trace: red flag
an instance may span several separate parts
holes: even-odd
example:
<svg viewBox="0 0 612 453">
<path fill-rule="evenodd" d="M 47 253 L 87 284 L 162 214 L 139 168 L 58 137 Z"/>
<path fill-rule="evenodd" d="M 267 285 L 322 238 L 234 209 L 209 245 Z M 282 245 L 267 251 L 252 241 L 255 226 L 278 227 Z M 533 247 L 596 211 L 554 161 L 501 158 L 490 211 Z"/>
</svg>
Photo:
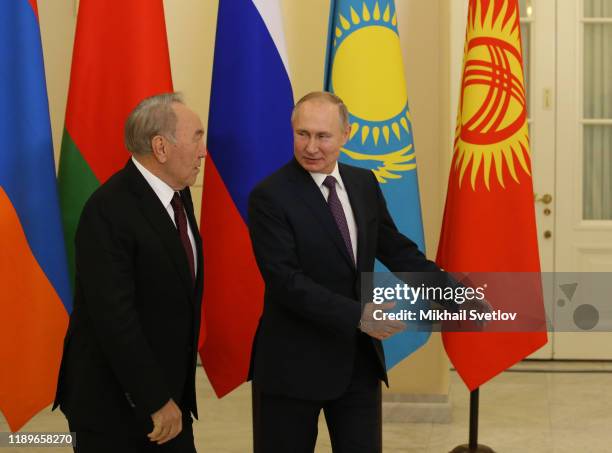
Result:
<svg viewBox="0 0 612 453">
<path fill-rule="evenodd" d="M 292 133 L 289 121 L 293 103 L 291 86 L 285 62 L 285 46 L 281 23 L 275 19 L 280 17 L 280 4 L 277 0 L 264 2 L 220 0 L 218 12 L 208 128 L 208 148 L 210 153 L 205 168 L 201 221 L 201 232 L 204 239 L 204 288 L 199 351 L 206 373 L 217 396 L 222 398 L 247 380 L 253 342 L 263 307 L 264 284 L 255 261 L 248 230 L 248 196 L 255 185 L 290 159 L 292 150 Z M 249 119 L 238 132 L 235 127 L 235 119 L 247 114 Z M 236 24 L 241 24 L 241 33 L 236 33 Z"/>
<path fill-rule="evenodd" d="M 113 174 L 124 166 L 129 156 L 123 141 L 124 124 L 131 110 L 145 97 L 173 90 L 162 0 L 127 0 L 120 2 L 81 0 L 78 14 L 64 132 L 61 151 L 58 179 L 64 229 L 71 273 L 74 275 L 74 236 L 82 208 L 93 191 Z"/>
<path fill-rule="evenodd" d="M 464 56 L 461 94 L 447 197 L 437 260 L 439 265 L 449 271 L 466 272 L 540 272 L 533 199 L 526 99 L 523 71 L 518 0 L 470 0 Z M 491 333 L 485 332 L 444 332 L 443 339 L 448 356 L 469 389 L 473 390 L 547 343 L 546 331 L 534 332 Z M 542 316 L 544 320 L 543 304 L 539 296 Z"/>
</svg>

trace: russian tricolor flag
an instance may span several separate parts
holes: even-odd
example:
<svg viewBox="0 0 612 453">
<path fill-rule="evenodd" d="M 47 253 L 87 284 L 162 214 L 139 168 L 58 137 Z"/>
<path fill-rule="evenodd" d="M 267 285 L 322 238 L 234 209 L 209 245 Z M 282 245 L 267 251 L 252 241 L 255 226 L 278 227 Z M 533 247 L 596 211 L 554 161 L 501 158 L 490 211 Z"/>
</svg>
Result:
<svg viewBox="0 0 612 453">
<path fill-rule="evenodd" d="M 292 155 L 292 133 L 290 121 L 293 99 L 288 67 L 279 0 L 219 0 L 208 132 L 209 157 L 206 161 L 202 205 L 201 230 L 204 242 L 205 272 L 202 329 L 200 336 L 200 354 L 209 379 L 219 398 L 246 381 L 249 366 L 252 343 L 262 309 L 264 285 L 255 262 L 247 228 L 247 197 L 256 184 L 289 160 Z"/>
<path fill-rule="evenodd" d="M 60 220 L 50 123 L 39 25 L 35 0 L 12 0 L 0 2 L 0 126 L 0 135 L 3 141 L 0 152 L 0 407 L 12 431 L 17 431 L 36 413 L 51 403 L 53 399 L 71 300 L 63 236 Z"/>
</svg>

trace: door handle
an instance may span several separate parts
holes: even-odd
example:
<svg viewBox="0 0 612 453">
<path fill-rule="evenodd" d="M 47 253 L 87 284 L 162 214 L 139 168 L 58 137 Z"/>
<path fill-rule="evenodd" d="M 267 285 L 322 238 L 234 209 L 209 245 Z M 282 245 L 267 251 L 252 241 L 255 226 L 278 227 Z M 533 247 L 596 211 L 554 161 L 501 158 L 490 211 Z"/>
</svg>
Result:
<svg viewBox="0 0 612 453">
<path fill-rule="evenodd" d="M 545 194 L 540 197 L 537 196 L 537 194 L 534 194 L 534 197 L 536 202 L 540 202 L 547 205 L 551 203 L 552 201 L 552 195 L 547 193 L 548 194 Z"/>
</svg>

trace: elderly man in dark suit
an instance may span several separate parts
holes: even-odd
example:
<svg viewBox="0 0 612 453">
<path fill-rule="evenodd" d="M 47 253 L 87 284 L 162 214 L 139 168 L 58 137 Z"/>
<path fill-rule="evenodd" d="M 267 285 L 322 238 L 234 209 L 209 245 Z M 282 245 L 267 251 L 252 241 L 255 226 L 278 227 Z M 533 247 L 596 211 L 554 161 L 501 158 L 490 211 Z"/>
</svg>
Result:
<svg viewBox="0 0 612 453">
<path fill-rule="evenodd" d="M 380 380 L 387 382 L 383 349 L 380 341 L 405 327 L 398 321 L 371 323 L 369 304 L 363 311 L 360 301 L 360 274 L 373 271 L 376 258 L 393 271 L 440 272 L 439 268 L 422 254 L 414 243 L 398 231 L 390 215 L 376 178 L 371 171 L 337 163 L 341 148 L 348 140 L 350 129 L 347 109 L 339 98 L 330 93 L 316 92 L 307 95 L 296 104 L 292 118 L 294 134 L 294 159 L 258 185 L 251 194 L 249 208 L 249 226 L 255 255 L 266 286 L 263 312 L 253 349 L 252 378 L 259 400 L 256 451 L 268 453 L 313 453 L 317 435 L 317 422 L 320 411 L 324 410 L 334 453 L 373 453 L 382 451 L 380 418 L 381 404 Z"/>
<path fill-rule="evenodd" d="M 74 308 L 66 335 L 55 406 L 60 405 L 68 420 L 71 431 L 76 431 L 76 452 L 131 453 L 145 451 L 195 452 L 191 414 L 197 417 L 195 390 L 195 369 L 203 279 L 202 250 L 189 189 L 195 181 L 206 152 L 203 140 L 204 130 L 198 115 L 187 107 L 178 94 L 163 94 L 143 100 L 130 115 L 125 126 L 125 142 L 132 155 L 126 166 L 93 193 L 83 209 L 76 235 L 76 275 Z"/>
</svg>

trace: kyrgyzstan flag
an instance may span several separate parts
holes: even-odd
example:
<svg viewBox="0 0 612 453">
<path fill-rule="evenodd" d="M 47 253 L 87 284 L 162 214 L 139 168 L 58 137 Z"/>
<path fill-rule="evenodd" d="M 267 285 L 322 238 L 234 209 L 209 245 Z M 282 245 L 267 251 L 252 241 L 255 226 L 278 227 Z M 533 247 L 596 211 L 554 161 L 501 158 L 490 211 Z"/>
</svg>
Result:
<svg viewBox="0 0 612 453">
<path fill-rule="evenodd" d="M 464 56 L 462 84 L 453 154 L 443 223 L 437 259 L 439 265 L 449 271 L 462 272 L 533 272 L 535 277 L 540 270 L 534 209 L 532 180 L 518 5 L 517 0 L 470 0 Z M 448 356 L 471 391 L 538 349 L 548 341 L 544 328 L 534 332 L 444 332 L 443 339 Z M 540 291 L 535 310 L 544 320 L 544 310 Z"/>
<path fill-rule="evenodd" d="M 0 151 L 0 408 L 12 432 L 17 431 L 34 415 L 52 402 L 61 358 L 63 336 L 66 330 L 71 301 L 56 185 L 55 170 L 37 5 L 35 0 L 0 1 L 0 129 L 3 142 Z"/>
<path fill-rule="evenodd" d="M 74 279 L 74 237 L 82 208 L 93 191 L 113 174 L 125 165 L 129 155 L 124 145 L 123 134 L 125 121 L 130 112 L 143 98 L 160 93 L 173 91 L 163 6 L 162 0 L 126 0 L 119 2 L 92 0 L 80 0 L 74 47 L 64 133 L 62 143 L 58 178 L 64 230 L 71 274 Z"/>
</svg>

